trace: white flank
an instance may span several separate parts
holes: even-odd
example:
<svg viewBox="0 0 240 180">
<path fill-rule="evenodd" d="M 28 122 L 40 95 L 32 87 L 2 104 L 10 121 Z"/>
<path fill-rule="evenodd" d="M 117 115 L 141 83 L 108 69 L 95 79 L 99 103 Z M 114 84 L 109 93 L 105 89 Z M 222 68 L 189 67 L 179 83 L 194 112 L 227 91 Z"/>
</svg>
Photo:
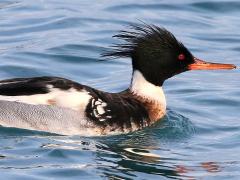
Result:
<svg viewBox="0 0 240 180">
<path fill-rule="evenodd" d="M 154 85 L 146 80 L 140 71 L 136 70 L 133 73 L 132 84 L 131 82 L 130 90 L 135 94 L 145 99 L 147 99 L 151 101 L 155 101 L 157 103 L 161 104 L 164 109 L 166 109 L 166 101 L 164 93 L 162 87 Z"/>
<path fill-rule="evenodd" d="M 58 92 L 58 90 L 56 90 L 56 95 L 54 99 L 56 101 L 56 105 L 63 107 L 70 108 L 74 110 L 86 111 L 85 110 L 85 109 L 91 98 L 87 91 L 83 90 L 84 91 L 78 91 L 72 88 L 72 89 L 69 90 L 65 92 L 64 91 Z M 57 94 L 58 93 L 60 94 Z"/>
<path fill-rule="evenodd" d="M 84 111 L 91 97 L 88 93 L 88 92 L 84 90 L 80 91 L 77 90 L 72 88 L 66 91 L 55 88 L 50 88 L 50 92 L 46 94 L 40 94 L 24 96 L 4 96 L 0 95 L 0 100 L 12 101 L 25 103 L 35 105 L 39 105 L 39 104 L 43 105 L 47 105 L 52 104 L 48 102 L 51 101 L 56 105 L 62 107 L 68 108 L 79 111 Z"/>
</svg>

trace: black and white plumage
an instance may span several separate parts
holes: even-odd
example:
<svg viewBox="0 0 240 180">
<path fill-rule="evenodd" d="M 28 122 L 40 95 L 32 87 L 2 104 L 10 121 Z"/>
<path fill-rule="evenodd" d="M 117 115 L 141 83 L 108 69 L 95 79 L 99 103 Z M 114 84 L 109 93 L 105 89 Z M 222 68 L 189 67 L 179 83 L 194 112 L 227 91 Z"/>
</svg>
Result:
<svg viewBox="0 0 240 180">
<path fill-rule="evenodd" d="M 12 127 L 28 129 L 68 135 L 100 135 L 130 132 L 141 129 L 152 124 L 163 117 L 166 112 L 166 102 L 162 87 L 164 81 L 176 74 L 193 69 L 231 69 L 235 67 L 234 65 L 218 64 L 210 64 L 197 59 L 167 30 L 156 26 L 144 25 L 134 25 L 132 31 L 123 31 L 115 37 L 125 40 L 126 44 L 118 44 L 113 51 L 105 53 L 104 56 L 113 57 L 128 57 L 132 59 L 133 73 L 131 84 L 127 90 L 119 93 L 108 93 L 62 78 L 52 77 L 19 78 L 0 81 L 0 125 L 8 127 Z"/>
<path fill-rule="evenodd" d="M 111 93 L 106 93 L 72 81 L 63 78 L 51 77 L 38 77 L 34 78 L 25 78 L 0 81 L 0 108 L 1 112 L 10 111 L 11 107 L 12 106 L 25 112 L 25 116 L 21 116 L 20 112 L 16 112 L 18 121 L 24 121 L 25 118 L 29 123 L 29 125 L 21 126 L 21 128 L 53 132 L 53 133 L 68 134 L 78 134 L 87 135 L 86 132 L 91 135 L 106 134 L 120 132 L 127 132 L 139 129 L 148 125 L 149 125 L 148 116 L 144 107 L 137 100 L 130 97 L 128 91 L 117 94 Z M 72 125 L 72 129 L 76 129 L 76 121 L 79 121 L 79 131 L 75 130 L 63 129 L 59 131 L 59 126 L 64 126 L 64 121 L 71 125 L 71 120 L 62 114 L 59 120 L 60 125 L 55 121 L 55 125 L 49 128 L 49 124 L 42 125 L 38 127 L 31 125 L 35 120 L 40 121 L 46 121 L 46 116 L 48 120 L 53 112 L 59 115 L 58 108 L 52 109 L 48 112 L 46 110 L 47 107 L 53 107 L 51 106 L 60 107 L 62 112 L 70 113 L 74 111 L 75 118 Z M 15 127 L 14 122 L 8 122 L 6 125 L 6 118 L 8 119 L 4 113 L 0 113 L 0 124 L 6 126 Z M 35 111 L 40 111 L 41 116 Z M 46 109 L 43 112 L 42 109 Z M 12 111 L 12 115 L 15 113 Z M 7 116 L 11 116 L 8 113 Z"/>
</svg>

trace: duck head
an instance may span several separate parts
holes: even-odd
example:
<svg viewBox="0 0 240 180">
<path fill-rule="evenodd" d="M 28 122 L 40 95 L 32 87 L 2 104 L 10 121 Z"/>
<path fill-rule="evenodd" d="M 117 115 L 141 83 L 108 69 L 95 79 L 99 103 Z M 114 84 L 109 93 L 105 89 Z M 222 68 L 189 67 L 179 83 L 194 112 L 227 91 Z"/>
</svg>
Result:
<svg viewBox="0 0 240 180">
<path fill-rule="evenodd" d="M 172 33 L 165 29 L 154 25 L 140 24 L 136 25 L 131 25 L 130 31 L 120 31 L 120 33 L 114 36 L 120 39 L 125 41 L 125 43 L 119 44 L 113 46 L 113 50 L 104 54 L 106 56 L 115 58 L 120 57 L 128 57 L 132 59 L 133 74 L 136 72 L 140 72 L 146 81 L 156 86 L 162 86 L 165 80 L 173 76 L 186 71 L 193 70 L 206 70 L 229 69 L 233 69 L 237 66 L 230 64 L 210 63 L 197 58 L 179 41 L 175 37 Z"/>
</svg>

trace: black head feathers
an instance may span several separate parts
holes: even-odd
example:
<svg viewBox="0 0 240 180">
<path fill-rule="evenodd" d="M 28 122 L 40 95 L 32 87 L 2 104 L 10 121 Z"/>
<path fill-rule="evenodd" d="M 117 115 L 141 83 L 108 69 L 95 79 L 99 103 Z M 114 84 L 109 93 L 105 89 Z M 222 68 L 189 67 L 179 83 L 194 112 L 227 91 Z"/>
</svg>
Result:
<svg viewBox="0 0 240 180">
<path fill-rule="evenodd" d="M 164 28 L 153 25 L 143 24 L 133 24 L 131 25 L 130 26 L 130 31 L 120 31 L 119 34 L 112 36 L 125 41 L 125 43 L 113 45 L 112 48 L 114 48 L 110 51 L 103 53 L 104 58 L 105 57 L 110 57 L 114 58 L 121 57 L 130 57 L 134 56 L 135 53 L 142 48 L 149 48 L 151 47 L 160 50 L 169 49 L 167 48 L 173 49 L 177 49 L 180 47 L 184 48 L 183 44 L 176 39 L 173 34 Z"/>
<path fill-rule="evenodd" d="M 140 24 L 130 26 L 130 31 L 120 31 L 120 33 L 114 36 L 120 39 L 125 41 L 125 43 L 119 44 L 114 45 L 112 50 L 102 55 L 105 57 L 117 58 L 120 57 L 128 57 L 132 59 L 133 69 L 135 70 L 139 70 L 147 80 L 157 85 L 162 85 L 164 80 L 174 75 L 187 70 L 187 65 L 193 62 L 193 57 L 184 45 L 175 38 L 173 34 L 164 28 L 159 27 L 154 25 Z"/>
</svg>

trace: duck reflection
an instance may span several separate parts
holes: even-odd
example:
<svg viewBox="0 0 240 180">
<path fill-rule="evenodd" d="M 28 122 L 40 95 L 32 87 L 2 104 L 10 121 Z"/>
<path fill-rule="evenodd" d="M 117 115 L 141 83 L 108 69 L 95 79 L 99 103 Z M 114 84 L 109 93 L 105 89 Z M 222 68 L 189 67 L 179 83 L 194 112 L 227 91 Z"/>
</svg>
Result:
<svg viewBox="0 0 240 180">
<path fill-rule="evenodd" d="M 201 165 L 201 167 L 205 169 L 206 171 L 211 173 L 220 172 L 221 170 L 221 166 L 216 162 L 202 162 Z"/>
</svg>

